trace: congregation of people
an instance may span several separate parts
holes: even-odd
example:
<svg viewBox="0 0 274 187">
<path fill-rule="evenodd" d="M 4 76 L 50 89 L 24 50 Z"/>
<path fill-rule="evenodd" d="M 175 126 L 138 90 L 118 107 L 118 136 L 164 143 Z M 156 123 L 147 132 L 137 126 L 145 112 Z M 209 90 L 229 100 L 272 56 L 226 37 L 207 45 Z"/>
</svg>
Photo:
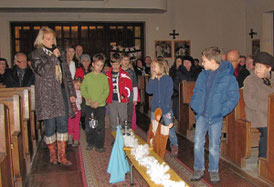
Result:
<svg viewBox="0 0 274 187">
<path fill-rule="evenodd" d="M 0 83 L 9 88 L 35 86 L 36 99 L 36 111 L 37 119 L 44 122 L 44 138 L 50 153 L 50 164 L 61 164 L 67 166 L 73 164 L 66 158 L 66 148 L 68 143 L 77 148 L 80 143 L 80 127 L 85 130 L 87 146 L 88 151 L 94 150 L 102 154 L 104 153 L 106 118 L 109 118 L 111 130 L 115 131 L 118 125 L 123 125 L 127 124 L 129 129 L 135 122 L 133 118 L 135 107 L 139 105 L 140 91 L 137 84 L 143 76 L 150 78 L 146 87 L 146 93 L 152 95 L 151 106 L 151 122 L 155 119 L 154 113 L 157 108 L 161 108 L 163 124 L 169 127 L 169 138 L 171 150 L 171 155 L 176 157 L 178 153 L 178 141 L 174 126 L 179 119 L 179 84 L 184 80 L 196 83 L 190 105 L 196 116 L 196 122 L 194 142 L 194 173 L 191 180 L 197 181 L 204 177 L 205 164 L 204 157 L 205 135 L 209 132 L 209 170 L 211 182 L 216 182 L 220 180 L 219 175 L 220 141 L 223 119 L 227 115 L 234 109 L 239 100 L 239 88 L 243 88 L 246 116 L 253 126 L 260 131 L 261 135 L 259 143 L 259 157 L 266 157 L 267 149 L 267 110 L 268 95 L 274 92 L 274 78 L 271 73 L 274 66 L 273 56 L 265 52 L 260 52 L 253 56 L 245 56 L 240 54 L 238 50 L 234 49 L 225 52 L 217 47 L 209 47 L 202 52 L 201 61 L 190 56 L 177 56 L 171 66 L 165 59 L 153 59 L 149 56 L 131 61 L 128 53 L 114 54 L 106 60 L 106 54 L 98 53 L 92 56 L 85 54 L 85 50 L 82 45 L 72 46 L 66 46 L 64 51 L 57 47 L 55 32 L 49 28 L 43 27 L 39 32 L 34 44 L 35 50 L 28 54 L 21 52 L 15 54 L 13 60 L 13 67 L 9 68 L 6 58 L 0 58 Z M 96 126 L 91 122 L 96 119 Z"/>
</svg>

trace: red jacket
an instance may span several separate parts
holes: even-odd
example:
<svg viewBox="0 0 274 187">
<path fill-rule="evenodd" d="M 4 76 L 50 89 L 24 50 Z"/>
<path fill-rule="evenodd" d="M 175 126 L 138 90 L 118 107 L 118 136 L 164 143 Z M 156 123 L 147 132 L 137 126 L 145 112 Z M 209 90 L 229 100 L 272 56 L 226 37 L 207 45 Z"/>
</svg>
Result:
<svg viewBox="0 0 274 187">
<path fill-rule="evenodd" d="M 82 68 L 80 67 L 81 68 L 76 68 L 76 72 L 74 77 L 81 77 L 83 81 L 84 77 L 84 73 Z"/>
<path fill-rule="evenodd" d="M 119 102 L 126 103 L 128 102 L 128 99 L 132 90 L 132 82 L 129 75 L 124 71 L 120 68 L 118 80 L 118 92 L 119 90 L 118 98 Z M 112 103 L 113 96 L 113 92 L 112 75 L 112 67 L 110 70 L 106 72 L 106 75 L 108 79 L 109 85 L 109 92 L 108 99 L 107 97 L 106 103 Z M 123 95 L 123 99 L 122 97 Z"/>
</svg>

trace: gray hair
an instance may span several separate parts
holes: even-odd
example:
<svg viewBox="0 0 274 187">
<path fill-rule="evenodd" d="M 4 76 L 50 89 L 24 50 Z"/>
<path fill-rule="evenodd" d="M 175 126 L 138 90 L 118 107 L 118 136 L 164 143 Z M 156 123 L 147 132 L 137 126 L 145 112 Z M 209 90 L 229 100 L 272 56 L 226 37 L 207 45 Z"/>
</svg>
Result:
<svg viewBox="0 0 274 187">
<path fill-rule="evenodd" d="M 86 59 L 90 62 L 91 62 L 91 59 L 89 55 L 87 54 L 83 54 L 81 57 L 81 63 L 83 63 L 83 60 Z"/>
</svg>

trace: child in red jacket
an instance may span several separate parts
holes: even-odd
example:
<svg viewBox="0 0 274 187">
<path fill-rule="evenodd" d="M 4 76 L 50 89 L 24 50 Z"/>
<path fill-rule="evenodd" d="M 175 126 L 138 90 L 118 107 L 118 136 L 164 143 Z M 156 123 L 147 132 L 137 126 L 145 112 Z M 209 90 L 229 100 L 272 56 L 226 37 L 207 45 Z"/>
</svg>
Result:
<svg viewBox="0 0 274 187">
<path fill-rule="evenodd" d="M 110 121 L 112 131 L 115 131 L 118 124 L 117 117 L 119 117 L 119 121 L 121 125 L 122 124 L 129 119 L 127 119 L 127 105 L 132 89 L 132 82 L 129 75 L 124 71 L 120 68 L 120 64 L 121 58 L 119 54 L 113 54 L 112 58 L 111 65 L 112 66 L 110 70 L 106 72 L 106 75 L 108 79 L 110 91 L 108 97 L 106 101 L 109 105 Z"/>
</svg>

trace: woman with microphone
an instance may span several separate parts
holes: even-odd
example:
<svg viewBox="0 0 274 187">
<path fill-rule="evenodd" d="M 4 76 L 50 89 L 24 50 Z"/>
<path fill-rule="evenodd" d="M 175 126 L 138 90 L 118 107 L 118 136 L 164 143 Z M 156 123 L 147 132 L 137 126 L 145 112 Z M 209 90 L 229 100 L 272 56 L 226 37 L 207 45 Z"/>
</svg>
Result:
<svg viewBox="0 0 274 187">
<path fill-rule="evenodd" d="M 45 127 L 44 131 L 45 141 L 48 146 L 50 153 L 50 163 L 54 164 L 58 163 L 67 166 L 72 164 L 66 157 L 66 145 L 68 138 L 68 117 L 74 117 L 74 115 L 72 104 L 75 104 L 75 99 L 76 95 L 68 65 L 64 57 L 56 46 L 56 37 L 55 32 L 51 29 L 43 26 L 39 31 L 34 44 L 36 48 L 30 55 L 32 66 L 35 76 L 35 101 L 36 115 L 38 120 L 43 120 Z"/>
</svg>

